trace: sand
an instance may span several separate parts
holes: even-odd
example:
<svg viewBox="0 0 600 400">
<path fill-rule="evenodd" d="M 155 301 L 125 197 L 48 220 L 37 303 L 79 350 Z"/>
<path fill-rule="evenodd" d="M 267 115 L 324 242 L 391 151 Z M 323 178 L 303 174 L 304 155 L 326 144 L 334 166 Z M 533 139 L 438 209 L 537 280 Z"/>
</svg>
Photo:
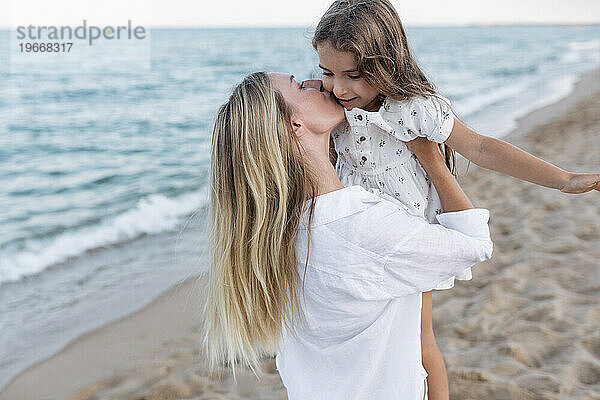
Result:
<svg viewBox="0 0 600 400">
<path fill-rule="evenodd" d="M 474 268 L 472 281 L 458 283 L 453 290 L 436 292 L 434 296 L 434 322 L 437 340 L 447 363 L 452 399 L 600 399 L 600 196 L 598 192 L 581 195 L 565 195 L 556 190 L 540 187 L 471 165 L 467 175 L 461 167 L 461 184 L 476 206 L 491 209 L 491 230 L 495 245 L 493 259 Z M 223 377 L 207 373 L 202 366 L 199 337 L 202 278 L 190 278 L 162 295 L 141 311 L 82 336 L 57 354 L 31 367 L 13 379 L 0 394 L 0 400 L 66 399 L 71 400 L 134 399 L 287 399 L 286 392 L 271 358 L 263 360 L 267 375 L 259 382 L 249 371 L 242 371 L 235 384 L 227 368 L 222 368 Z M 569 97 L 521 118 L 519 126 L 506 140 L 567 170 L 583 172 L 600 172 L 600 70 L 585 74 Z"/>
</svg>

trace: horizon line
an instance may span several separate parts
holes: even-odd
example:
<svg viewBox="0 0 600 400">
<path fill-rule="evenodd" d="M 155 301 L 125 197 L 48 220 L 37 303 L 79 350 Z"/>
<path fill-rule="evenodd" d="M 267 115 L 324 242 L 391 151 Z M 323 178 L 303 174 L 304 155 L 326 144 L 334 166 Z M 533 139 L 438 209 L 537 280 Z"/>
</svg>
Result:
<svg viewBox="0 0 600 400">
<path fill-rule="evenodd" d="M 415 27 L 429 27 L 433 28 L 450 27 L 468 27 L 513 26 L 591 26 L 600 25 L 600 20 L 595 22 L 541 22 L 537 21 L 533 22 L 519 22 L 515 23 L 511 22 L 470 23 L 431 23 L 403 24 L 406 28 Z M 268 28 L 278 29 L 293 28 L 308 28 L 313 27 L 313 24 L 281 25 L 245 25 L 241 24 L 231 25 L 179 25 L 157 24 L 150 24 L 148 29 L 245 29 Z M 14 29 L 10 26 L 0 25 L 1 31 Z M 71 26 L 69 24 L 60 26 Z"/>
</svg>

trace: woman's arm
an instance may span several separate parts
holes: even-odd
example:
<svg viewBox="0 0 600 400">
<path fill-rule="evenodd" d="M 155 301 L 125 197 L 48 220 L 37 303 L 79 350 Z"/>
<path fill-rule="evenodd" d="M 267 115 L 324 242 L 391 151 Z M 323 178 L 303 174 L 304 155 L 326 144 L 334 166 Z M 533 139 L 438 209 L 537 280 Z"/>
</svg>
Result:
<svg viewBox="0 0 600 400">
<path fill-rule="evenodd" d="M 471 202 L 458 184 L 456 180 L 447 167 L 436 143 L 432 142 L 423 137 L 414 139 L 407 143 L 407 147 L 416 155 L 435 187 L 441 201 L 444 212 L 452 212 L 465 210 L 474 208 Z"/>
<path fill-rule="evenodd" d="M 425 138 L 416 138 L 407 144 L 419 159 L 439 193 L 445 212 L 437 216 L 439 224 L 431 224 L 421 217 L 397 212 L 385 216 L 386 225 L 405 228 L 399 234 L 395 247 L 387 258 L 385 265 L 385 286 L 390 296 L 395 297 L 417 292 L 429 291 L 441 282 L 475 264 L 490 258 L 493 248 L 488 228 L 489 212 L 484 209 L 474 209 L 471 203 L 447 168 L 436 143 L 432 142 Z"/>
<path fill-rule="evenodd" d="M 393 245 L 385 260 L 382 287 L 390 297 L 398 297 L 431 290 L 447 279 L 482 261 L 491 258 L 493 247 L 488 226 L 489 210 L 476 208 L 453 212 L 448 212 L 437 215 L 439 224 L 431 224 L 422 217 L 410 214 L 399 209 L 392 210 L 395 205 L 391 202 L 390 212 L 385 215 L 384 225 L 398 228 L 389 230 L 389 239 Z M 380 227 L 383 222 L 377 221 L 375 226 Z"/>
<path fill-rule="evenodd" d="M 481 167 L 510 175 L 516 178 L 547 187 L 561 190 L 566 193 L 583 193 L 593 189 L 600 190 L 600 174 L 576 174 L 565 171 L 526 152 L 502 140 L 477 134 L 455 119 L 452 131 L 445 144 L 459 152 L 463 156 Z"/>
</svg>

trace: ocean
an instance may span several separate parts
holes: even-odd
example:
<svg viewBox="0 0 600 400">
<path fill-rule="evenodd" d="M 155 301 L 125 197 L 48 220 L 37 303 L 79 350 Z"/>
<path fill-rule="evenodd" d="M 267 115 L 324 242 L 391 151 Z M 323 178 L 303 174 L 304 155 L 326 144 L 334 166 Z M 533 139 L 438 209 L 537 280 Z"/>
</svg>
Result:
<svg viewBox="0 0 600 400">
<path fill-rule="evenodd" d="M 140 309 L 177 282 L 206 270 L 205 217 L 207 212 L 211 125 L 217 109 L 244 75 L 259 70 L 293 73 L 298 80 L 319 77 L 317 57 L 310 44 L 311 28 L 152 29 L 150 71 L 118 69 L 93 74 L 41 69 L 10 74 L 8 45 L 0 48 L 0 388 L 23 369 L 59 350 L 80 335 Z M 444 96 L 450 99 L 459 116 L 480 134 L 501 137 L 514 130 L 516 118 L 568 95 L 579 74 L 600 66 L 600 26 L 407 27 L 408 38 L 420 66 Z M 0 31 L 0 44 L 10 43 L 9 31 Z"/>
</svg>

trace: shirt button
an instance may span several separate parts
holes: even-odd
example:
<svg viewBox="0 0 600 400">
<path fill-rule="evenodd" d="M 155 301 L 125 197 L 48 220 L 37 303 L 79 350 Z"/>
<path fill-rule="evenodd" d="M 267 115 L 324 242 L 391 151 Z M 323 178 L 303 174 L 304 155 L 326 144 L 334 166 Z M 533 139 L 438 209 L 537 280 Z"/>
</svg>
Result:
<svg viewBox="0 0 600 400">
<path fill-rule="evenodd" d="M 360 121 L 362 121 L 363 118 L 362 115 L 358 114 L 360 115 L 357 115 L 357 119 Z"/>
<path fill-rule="evenodd" d="M 366 156 L 362 156 L 362 160 L 365 161 L 367 160 L 367 157 Z"/>
<path fill-rule="evenodd" d="M 366 140 L 367 139 L 363 136 L 361 136 L 360 139 L 361 142 Z"/>
</svg>

